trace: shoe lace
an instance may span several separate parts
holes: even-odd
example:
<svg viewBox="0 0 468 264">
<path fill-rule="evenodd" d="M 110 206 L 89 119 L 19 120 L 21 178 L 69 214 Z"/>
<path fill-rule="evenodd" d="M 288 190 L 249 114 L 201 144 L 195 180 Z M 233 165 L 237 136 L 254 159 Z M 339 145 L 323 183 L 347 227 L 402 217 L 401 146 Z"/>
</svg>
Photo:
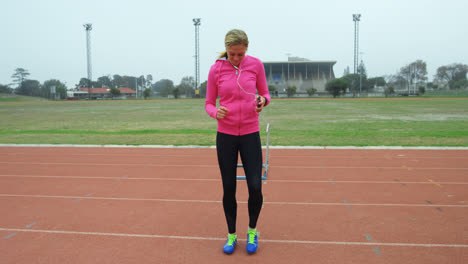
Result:
<svg viewBox="0 0 468 264">
<path fill-rule="evenodd" d="M 227 245 L 232 246 L 235 241 L 237 237 L 237 236 L 232 234 L 228 234 L 228 240 Z"/>
<path fill-rule="evenodd" d="M 248 243 L 255 243 L 255 237 L 257 234 L 256 230 L 248 230 Z"/>
</svg>

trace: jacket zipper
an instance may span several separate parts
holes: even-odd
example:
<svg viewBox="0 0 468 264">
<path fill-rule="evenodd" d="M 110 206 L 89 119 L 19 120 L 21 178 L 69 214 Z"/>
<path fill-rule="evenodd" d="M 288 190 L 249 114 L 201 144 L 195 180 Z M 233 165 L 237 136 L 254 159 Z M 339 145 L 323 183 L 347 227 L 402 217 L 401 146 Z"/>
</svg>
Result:
<svg viewBox="0 0 468 264">
<path fill-rule="evenodd" d="M 240 89 L 241 88 L 237 87 L 238 93 L 238 98 L 240 103 L 239 104 L 239 111 L 238 128 L 238 134 L 240 137 L 240 129 L 242 113 L 242 106 L 241 108 L 242 103 Z M 236 78 L 238 77 L 237 74 L 238 74 L 236 70 Z M 240 74 L 240 71 L 239 72 Z"/>
</svg>

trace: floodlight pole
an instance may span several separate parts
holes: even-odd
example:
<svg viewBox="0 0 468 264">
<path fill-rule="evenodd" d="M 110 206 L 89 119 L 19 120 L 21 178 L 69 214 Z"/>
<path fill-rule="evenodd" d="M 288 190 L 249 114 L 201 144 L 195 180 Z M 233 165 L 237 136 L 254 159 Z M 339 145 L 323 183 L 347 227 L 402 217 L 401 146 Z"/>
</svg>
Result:
<svg viewBox="0 0 468 264">
<path fill-rule="evenodd" d="M 361 14 L 353 14 L 354 28 L 355 28 L 354 35 L 354 74 L 358 73 L 357 72 L 358 64 L 358 60 L 359 42 L 359 23 L 361 16 Z"/>
<path fill-rule="evenodd" d="M 359 92 L 360 90 L 359 96 L 360 98 L 361 94 L 362 82 L 362 68 L 360 67 L 359 71 L 360 79 L 360 89 Z M 363 64 L 362 59 L 361 60 L 361 66 Z"/>
<path fill-rule="evenodd" d="M 361 52 L 359 53 L 361 56 L 361 60 L 360 65 L 358 69 L 358 70 L 360 77 L 360 89 L 359 98 L 361 95 L 362 81 L 363 67 L 363 65 L 364 67 L 362 58 L 363 56 L 361 55 L 365 53 Z"/>
<path fill-rule="evenodd" d="M 91 54 L 91 36 L 92 24 L 90 23 L 89 23 L 82 25 L 85 27 L 87 39 L 87 66 L 88 86 L 88 99 L 91 99 L 92 73 Z"/>
<path fill-rule="evenodd" d="M 200 74 L 200 67 L 199 40 L 199 27 L 201 24 L 201 18 L 194 18 L 193 21 L 195 28 L 195 88 L 194 86 L 196 94 L 200 94 L 201 93 L 197 92 L 199 88 Z"/>
</svg>

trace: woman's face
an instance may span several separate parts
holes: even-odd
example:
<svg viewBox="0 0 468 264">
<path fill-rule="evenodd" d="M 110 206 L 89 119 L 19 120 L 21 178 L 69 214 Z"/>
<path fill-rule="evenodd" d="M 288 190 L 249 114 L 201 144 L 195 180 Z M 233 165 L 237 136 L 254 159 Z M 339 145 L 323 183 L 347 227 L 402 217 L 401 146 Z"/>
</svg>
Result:
<svg viewBox="0 0 468 264">
<path fill-rule="evenodd" d="M 228 46 L 226 50 L 227 51 L 228 59 L 229 59 L 231 63 L 237 67 L 239 67 L 239 66 L 241 62 L 244 58 L 247 50 L 247 47 L 243 44 L 238 44 L 240 45 L 236 45 Z"/>
</svg>

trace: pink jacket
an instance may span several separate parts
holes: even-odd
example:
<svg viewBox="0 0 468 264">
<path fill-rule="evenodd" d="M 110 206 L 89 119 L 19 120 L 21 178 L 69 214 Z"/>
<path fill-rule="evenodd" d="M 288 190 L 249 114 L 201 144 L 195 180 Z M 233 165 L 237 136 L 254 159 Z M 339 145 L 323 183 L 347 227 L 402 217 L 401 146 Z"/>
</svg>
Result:
<svg viewBox="0 0 468 264">
<path fill-rule="evenodd" d="M 205 109 L 208 115 L 216 119 L 217 110 L 216 101 L 219 95 L 219 105 L 225 107 L 229 110 L 224 119 L 218 120 L 218 131 L 222 133 L 233 135 L 245 135 L 259 131 L 259 113 L 255 112 L 255 97 L 256 91 L 260 95 L 266 98 L 268 105 L 271 99 L 269 93 L 263 64 L 259 59 L 246 55 L 239 65 L 239 70 L 237 70 L 224 58 L 219 58 L 211 68 L 208 77 Z M 237 80 L 241 86 L 238 85 Z"/>
</svg>

